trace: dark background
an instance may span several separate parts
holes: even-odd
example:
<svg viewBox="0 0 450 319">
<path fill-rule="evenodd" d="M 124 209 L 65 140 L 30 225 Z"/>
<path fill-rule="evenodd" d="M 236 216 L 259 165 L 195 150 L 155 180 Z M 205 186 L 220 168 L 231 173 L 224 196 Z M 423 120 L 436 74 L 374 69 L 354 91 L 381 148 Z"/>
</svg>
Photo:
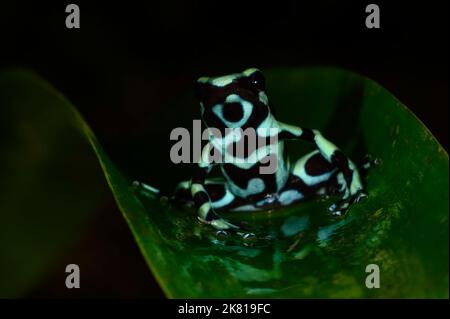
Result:
<svg viewBox="0 0 450 319">
<path fill-rule="evenodd" d="M 140 156 L 139 146 L 152 136 L 161 136 L 153 128 L 158 121 L 158 116 L 177 94 L 190 88 L 197 76 L 233 73 L 254 66 L 263 70 L 270 67 L 324 65 L 345 67 L 374 79 L 389 90 L 413 111 L 430 129 L 448 151 L 448 3 L 443 1 L 413 3 L 408 1 L 194 1 L 171 0 L 167 1 L 125 2 L 62 1 L 44 3 L 40 2 L 4 1 L 0 4 L 0 66 L 23 66 L 33 68 L 68 97 L 82 113 L 114 161 L 129 175 L 150 181 L 155 167 Z M 83 270 L 83 289 L 68 291 L 64 285 L 64 272 L 54 272 L 32 293 L 31 297 L 163 297 L 162 293 L 149 272 L 127 227 L 111 196 L 75 250 L 67 252 L 66 258 L 53 268 L 60 269 L 75 259 Z M 381 29 L 365 29 L 365 6 L 370 3 L 379 4 L 381 13 Z M 79 4 L 81 13 L 81 29 L 66 29 L 65 24 L 65 7 L 70 3 Z"/>
</svg>

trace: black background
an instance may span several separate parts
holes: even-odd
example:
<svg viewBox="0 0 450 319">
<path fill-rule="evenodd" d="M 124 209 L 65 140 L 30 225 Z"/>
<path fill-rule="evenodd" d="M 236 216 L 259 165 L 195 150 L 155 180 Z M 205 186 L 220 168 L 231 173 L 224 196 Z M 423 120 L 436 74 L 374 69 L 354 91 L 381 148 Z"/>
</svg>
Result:
<svg viewBox="0 0 450 319">
<path fill-rule="evenodd" d="M 388 89 L 413 111 L 430 129 L 444 147 L 448 148 L 448 3 L 444 1 L 413 2 L 409 1 L 193 1 L 169 0 L 171 1 L 115 2 L 72 1 L 81 7 L 81 29 L 65 28 L 65 8 L 69 1 L 49 2 L 2 1 L 0 5 L 0 66 L 26 66 L 34 69 L 66 95 L 83 114 L 113 159 L 124 166 L 127 148 L 144 134 L 149 135 L 161 109 L 176 93 L 190 87 L 197 76 L 233 73 L 253 66 L 263 69 L 278 66 L 328 65 L 345 67 L 370 77 Z M 98 219 L 75 251 L 68 252 L 67 257 L 54 269 L 61 269 L 72 260 L 78 260 L 84 274 L 82 291 L 68 291 L 64 286 L 64 272 L 51 274 L 31 296 L 49 297 L 109 296 L 114 297 L 163 296 L 152 277 L 112 199 L 103 208 Z M 379 4 L 381 12 L 381 29 L 367 29 L 364 22 L 366 17 L 365 6 L 370 3 Z"/>
</svg>

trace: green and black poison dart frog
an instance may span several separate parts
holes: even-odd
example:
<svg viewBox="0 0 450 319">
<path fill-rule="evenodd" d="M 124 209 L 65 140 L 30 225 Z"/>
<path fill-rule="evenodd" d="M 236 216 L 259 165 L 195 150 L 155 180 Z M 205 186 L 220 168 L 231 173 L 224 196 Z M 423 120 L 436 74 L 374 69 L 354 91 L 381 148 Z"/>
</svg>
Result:
<svg viewBox="0 0 450 319">
<path fill-rule="evenodd" d="M 250 211 L 263 210 L 269 207 L 284 206 L 318 195 L 342 194 L 342 198 L 328 209 L 335 215 L 343 215 L 353 203 L 360 201 L 365 196 L 360 171 L 369 168 L 372 163 L 368 159 L 358 168 L 340 149 L 327 139 L 317 130 L 288 125 L 276 120 L 271 109 L 271 105 L 265 91 L 265 78 L 258 69 L 252 68 L 240 73 L 211 78 L 203 77 L 197 80 L 196 91 L 200 104 L 203 123 L 209 128 L 213 127 L 222 132 L 227 128 L 254 128 L 258 133 L 262 127 L 274 129 L 277 135 L 276 145 L 277 151 L 266 156 L 274 156 L 278 166 L 273 174 L 260 174 L 260 166 L 267 166 L 267 158 L 256 161 L 251 165 L 232 160 L 210 164 L 203 153 L 198 163 L 194 175 L 190 181 L 181 182 L 177 187 L 171 199 L 195 203 L 199 220 L 219 230 L 239 230 L 240 226 L 235 225 L 220 216 L 216 211 Z M 284 149 L 284 140 L 303 140 L 313 143 L 317 149 L 292 163 L 288 162 Z M 218 140 L 211 136 L 213 146 L 226 152 L 230 145 L 239 142 L 224 136 Z M 214 165 L 220 165 L 224 180 L 206 179 Z M 154 192 L 159 192 L 151 187 L 135 181 L 135 185 Z M 257 136 L 264 138 L 268 136 Z"/>
</svg>

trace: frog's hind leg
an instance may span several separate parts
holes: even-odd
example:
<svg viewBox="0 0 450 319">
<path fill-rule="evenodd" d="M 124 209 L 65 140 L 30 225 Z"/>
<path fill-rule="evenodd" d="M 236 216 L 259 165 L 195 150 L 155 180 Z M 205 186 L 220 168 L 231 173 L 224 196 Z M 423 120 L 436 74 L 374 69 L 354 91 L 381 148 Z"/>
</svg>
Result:
<svg viewBox="0 0 450 319">
<path fill-rule="evenodd" d="M 380 160 L 377 158 L 373 159 L 370 155 L 366 155 L 360 162 L 358 165 L 359 178 L 359 182 L 361 186 L 361 190 L 357 191 L 353 196 L 349 196 L 345 189 L 344 182 L 345 177 L 343 172 L 339 171 L 335 174 L 334 183 L 340 193 L 344 193 L 344 198 L 329 207 L 329 209 L 333 214 L 333 215 L 340 216 L 346 213 L 349 208 L 353 203 L 357 203 L 367 197 L 367 194 L 363 190 L 363 181 L 366 177 L 368 173 L 369 169 L 380 164 Z"/>
<path fill-rule="evenodd" d="M 333 215 L 340 216 L 346 213 L 346 212 L 353 203 L 357 203 L 367 197 L 367 194 L 364 192 L 363 187 L 364 181 L 367 176 L 369 169 L 375 166 L 377 166 L 382 162 L 377 158 L 373 159 L 370 155 L 366 155 L 358 164 L 359 180 L 360 186 L 361 184 L 361 189 L 352 196 L 348 196 L 344 185 L 345 183 L 345 177 L 343 172 L 337 171 L 335 175 L 333 180 L 333 184 L 337 191 L 330 192 L 330 194 L 343 193 L 344 197 L 339 201 L 328 208 L 333 213 Z"/>
<path fill-rule="evenodd" d="M 242 200 L 230 192 L 222 179 L 207 179 L 205 182 L 205 189 L 209 196 L 211 201 L 211 205 L 213 209 L 222 210 L 229 210 L 234 208 L 242 204 Z M 189 207 L 194 205 L 194 201 L 191 194 L 191 181 L 181 181 L 177 186 L 174 193 L 170 200 L 178 204 L 182 204 Z"/>
<path fill-rule="evenodd" d="M 280 194 L 280 204 L 286 205 L 298 199 L 306 199 L 317 195 L 321 196 L 328 195 L 334 195 L 340 193 L 344 193 L 344 199 L 330 207 L 330 211 L 336 211 L 338 216 L 348 209 L 350 205 L 354 200 L 349 198 L 346 192 L 345 182 L 343 173 L 337 167 L 326 160 L 318 150 L 316 150 L 300 158 L 291 169 L 291 175 L 285 188 Z"/>
<path fill-rule="evenodd" d="M 336 174 L 336 168 L 322 157 L 322 155 L 316 150 L 300 158 L 291 169 L 290 174 L 285 186 L 279 193 L 278 200 L 278 204 L 282 206 L 286 206 L 296 202 L 308 199 L 317 195 L 323 195 L 328 194 L 333 191 L 336 187 L 333 181 Z"/>
<path fill-rule="evenodd" d="M 363 174 L 372 166 L 378 164 L 377 160 L 373 160 L 367 155 L 356 170 L 356 166 L 349 159 L 349 164 L 358 173 L 353 175 L 354 178 L 351 183 L 351 189 L 348 188 L 344 172 L 337 167 L 326 160 L 319 151 L 313 151 L 297 161 L 293 167 L 291 173 L 295 177 L 288 187 L 304 191 L 306 195 L 316 194 L 317 195 L 328 195 L 343 194 L 343 198 L 336 203 L 332 204 L 329 208 L 333 215 L 340 216 L 344 214 L 350 207 L 354 203 L 358 202 L 367 196 L 363 191 L 362 181 L 359 172 Z"/>
<path fill-rule="evenodd" d="M 291 169 L 291 174 L 290 179 L 288 182 L 288 187 L 297 189 L 302 192 L 306 196 L 310 196 L 318 194 L 327 193 L 331 192 L 335 187 L 334 179 L 335 179 L 337 168 L 323 157 L 319 151 L 315 150 L 299 159 Z"/>
</svg>

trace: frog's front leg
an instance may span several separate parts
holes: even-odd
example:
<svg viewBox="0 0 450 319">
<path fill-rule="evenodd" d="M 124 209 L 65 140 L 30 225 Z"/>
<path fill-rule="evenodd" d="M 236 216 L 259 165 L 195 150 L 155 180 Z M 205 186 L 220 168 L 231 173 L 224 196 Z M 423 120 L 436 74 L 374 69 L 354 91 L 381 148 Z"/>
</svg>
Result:
<svg viewBox="0 0 450 319">
<path fill-rule="evenodd" d="M 340 188 L 339 191 L 343 193 L 343 199 L 337 203 L 330 206 L 330 210 L 339 215 L 346 211 L 353 202 L 358 201 L 367 195 L 363 193 L 363 186 L 358 169 L 354 163 L 336 146 L 324 137 L 318 130 L 304 129 L 298 127 L 280 123 L 281 131 L 279 134 L 279 138 L 284 139 L 301 139 L 313 142 L 324 159 L 337 168 L 339 172 L 336 174 L 337 183 Z M 294 168 L 293 175 L 300 175 Z"/>
<path fill-rule="evenodd" d="M 190 189 L 192 197 L 194 201 L 195 206 L 197 210 L 199 220 L 204 223 L 209 224 L 218 230 L 237 230 L 241 228 L 229 222 L 220 216 L 214 211 L 211 199 L 206 189 L 205 184 L 206 177 L 212 167 L 206 165 L 202 162 L 200 162 L 195 172 L 194 176 L 192 180 Z"/>
</svg>

